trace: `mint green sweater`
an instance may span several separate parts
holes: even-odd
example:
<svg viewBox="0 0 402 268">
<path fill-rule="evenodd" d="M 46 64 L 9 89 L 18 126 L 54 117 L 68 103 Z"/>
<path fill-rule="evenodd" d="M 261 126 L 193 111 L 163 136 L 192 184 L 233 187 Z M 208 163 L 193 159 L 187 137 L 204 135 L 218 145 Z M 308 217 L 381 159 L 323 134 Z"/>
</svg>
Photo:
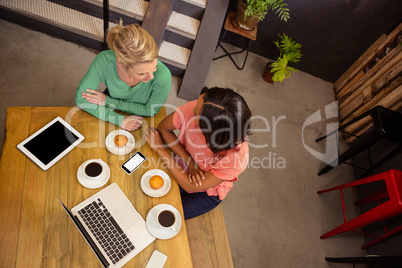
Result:
<svg viewBox="0 0 402 268">
<path fill-rule="evenodd" d="M 82 109 L 98 118 L 120 126 L 125 116 L 114 111 L 116 110 L 131 114 L 142 116 L 152 116 L 159 112 L 167 98 L 171 87 L 171 75 L 169 70 L 163 63 L 158 60 L 157 70 L 154 74 L 154 78 L 146 83 L 141 82 L 134 87 L 130 87 L 119 78 L 116 67 L 116 57 L 113 51 L 107 50 L 98 54 L 93 61 L 78 87 L 75 99 L 77 105 Z M 92 89 L 96 90 L 99 85 L 101 81 L 107 86 L 110 96 L 107 96 L 105 106 L 102 106 L 90 103 L 82 97 L 82 93 L 88 89 Z"/>
</svg>

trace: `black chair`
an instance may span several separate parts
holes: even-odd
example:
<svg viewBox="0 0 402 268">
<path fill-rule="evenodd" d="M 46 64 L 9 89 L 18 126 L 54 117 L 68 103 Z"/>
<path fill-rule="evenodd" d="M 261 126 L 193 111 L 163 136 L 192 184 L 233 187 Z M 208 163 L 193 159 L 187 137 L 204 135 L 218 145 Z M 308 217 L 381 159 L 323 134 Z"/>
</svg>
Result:
<svg viewBox="0 0 402 268">
<path fill-rule="evenodd" d="M 316 143 L 326 138 L 331 135 L 338 135 L 338 131 L 357 137 L 356 141 L 343 153 L 339 155 L 339 143 L 338 146 L 338 158 L 334 160 L 319 171 L 318 176 L 327 173 L 335 167 L 342 163 L 348 164 L 366 171 L 361 177 L 365 177 L 369 172 L 378 167 L 402 148 L 402 114 L 380 106 L 377 106 L 366 112 L 323 137 L 316 139 Z M 394 149 L 374 165 L 372 162 L 370 152 L 370 147 L 384 139 L 388 140 L 397 144 L 397 147 Z M 346 131 L 345 128 L 369 116 L 373 119 L 374 127 L 360 136 L 355 135 Z M 364 150 L 368 150 L 370 166 L 368 169 L 345 162 Z"/>
</svg>

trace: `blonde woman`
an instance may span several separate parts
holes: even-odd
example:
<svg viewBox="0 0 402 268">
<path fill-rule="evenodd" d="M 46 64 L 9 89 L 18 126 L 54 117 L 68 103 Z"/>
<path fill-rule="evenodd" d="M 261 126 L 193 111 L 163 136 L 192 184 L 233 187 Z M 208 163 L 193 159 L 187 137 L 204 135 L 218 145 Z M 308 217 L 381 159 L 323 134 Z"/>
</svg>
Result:
<svg viewBox="0 0 402 268">
<path fill-rule="evenodd" d="M 171 85 L 171 74 L 167 67 L 157 59 L 158 55 L 158 47 L 149 33 L 137 24 L 123 26 L 122 21 L 118 25 L 110 29 L 107 35 L 107 42 L 110 49 L 99 53 L 93 61 L 78 87 L 75 99 L 77 106 L 100 119 L 113 123 L 128 131 L 132 131 L 140 127 L 142 123 L 142 116 L 152 116 L 158 113 L 168 97 Z M 102 81 L 108 88 L 103 92 L 97 91 L 98 87 Z M 116 110 L 131 114 L 127 117 L 114 111 Z"/>
</svg>

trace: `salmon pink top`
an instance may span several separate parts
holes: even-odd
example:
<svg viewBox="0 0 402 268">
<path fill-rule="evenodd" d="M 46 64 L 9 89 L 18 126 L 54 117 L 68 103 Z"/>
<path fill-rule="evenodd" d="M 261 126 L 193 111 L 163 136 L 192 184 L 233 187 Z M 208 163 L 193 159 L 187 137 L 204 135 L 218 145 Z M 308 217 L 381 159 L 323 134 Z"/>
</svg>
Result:
<svg viewBox="0 0 402 268">
<path fill-rule="evenodd" d="M 239 174 L 245 170 L 248 164 L 249 156 L 249 147 L 246 141 L 227 151 L 222 152 L 215 156 L 207 146 L 206 141 L 200 129 L 197 124 L 197 119 L 194 114 L 194 109 L 197 101 L 191 101 L 177 108 L 173 116 L 173 125 L 180 131 L 178 138 L 181 144 L 203 171 L 212 173 L 223 182 L 212 188 L 205 190 L 209 196 L 218 196 L 222 201 L 233 186 L 233 182 L 238 180 Z"/>
</svg>

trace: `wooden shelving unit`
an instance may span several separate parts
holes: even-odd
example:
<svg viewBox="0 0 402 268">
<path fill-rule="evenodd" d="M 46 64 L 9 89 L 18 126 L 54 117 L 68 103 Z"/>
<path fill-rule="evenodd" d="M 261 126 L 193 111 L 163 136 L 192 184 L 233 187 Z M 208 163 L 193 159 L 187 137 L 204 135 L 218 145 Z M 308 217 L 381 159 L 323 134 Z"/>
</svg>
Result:
<svg viewBox="0 0 402 268">
<path fill-rule="evenodd" d="M 334 84 L 335 95 L 339 105 L 339 118 L 341 126 L 365 112 L 378 105 L 397 111 L 402 109 L 402 23 L 397 28 L 388 35 L 383 35 L 352 65 Z M 373 126 L 369 117 L 365 120 L 361 120 L 350 126 L 345 130 L 355 135 L 360 135 L 368 130 Z M 355 138 L 354 136 L 345 137 L 348 144 L 352 143 Z"/>
</svg>

